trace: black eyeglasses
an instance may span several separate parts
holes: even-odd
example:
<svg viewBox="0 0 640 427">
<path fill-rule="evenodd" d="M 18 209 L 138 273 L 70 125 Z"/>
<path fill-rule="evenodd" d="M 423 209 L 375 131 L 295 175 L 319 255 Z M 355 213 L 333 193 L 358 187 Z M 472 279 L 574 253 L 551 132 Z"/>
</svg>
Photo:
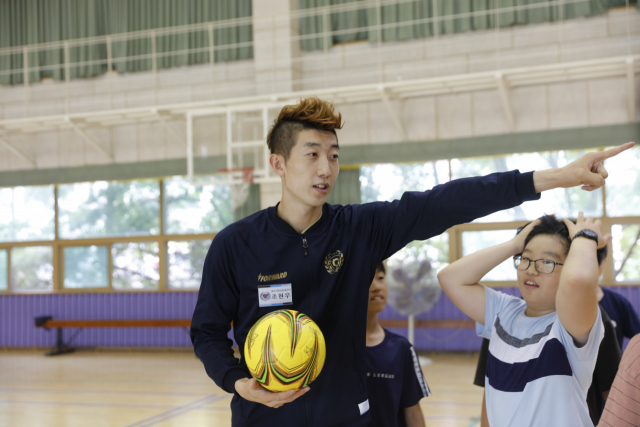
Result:
<svg viewBox="0 0 640 427">
<path fill-rule="evenodd" d="M 528 258 L 520 256 L 514 256 L 514 265 L 517 270 L 527 271 L 533 261 L 536 272 L 545 274 L 549 274 L 554 271 L 556 264 L 561 266 L 565 264 L 560 263 L 550 260 L 544 259 L 532 260 Z"/>
</svg>

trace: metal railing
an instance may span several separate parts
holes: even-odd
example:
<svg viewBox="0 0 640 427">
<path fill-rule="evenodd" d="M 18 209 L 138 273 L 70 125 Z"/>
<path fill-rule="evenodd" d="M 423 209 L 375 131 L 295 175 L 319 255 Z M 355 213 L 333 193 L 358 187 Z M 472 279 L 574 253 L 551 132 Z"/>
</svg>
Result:
<svg viewBox="0 0 640 427">
<path fill-rule="evenodd" d="M 99 75 L 115 69 L 137 69 L 151 72 L 156 86 L 158 70 L 177 64 L 191 63 L 216 65 L 216 55 L 245 48 L 268 48 L 275 51 L 279 44 L 296 43 L 322 38 L 322 68 L 292 80 L 293 88 L 324 88 L 336 85 L 336 81 L 343 81 L 343 76 L 333 70 L 329 63 L 338 50 L 331 40 L 336 37 L 357 33 L 375 33 L 377 40 L 347 51 L 352 63 L 366 62 L 366 66 L 345 67 L 345 72 L 357 71 L 360 82 L 383 82 L 422 73 L 428 76 L 450 74 L 452 69 L 459 73 L 497 69 L 528 60 L 537 64 L 606 56 L 629 55 L 640 52 L 640 38 L 632 36 L 631 7 L 627 2 L 625 17 L 611 24 L 617 28 L 625 28 L 617 35 L 586 43 L 565 37 L 563 11 L 566 6 L 591 3 L 584 0 L 560 0 L 438 16 L 438 1 L 431 0 L 434 16 L 391 23 L 382 23 L 382 7 L 416 3 L 412 0 L 370 0 L 295 11 L 286 16 L 260 16 L 84 38 L 0 49 L 0 63 L 19 63 L 14 69 L 0 70 L 0 80 L 22 75 L 22 85 L 27 89 L 40 80 L 41 73 L 47 72 L 69 84 L 71 80 Z M 532 39 L 548 38 L 552 32 L 554 41 L 537 45 L 556 52 L 508 51 L 501 44 L 500 36 L 513 27 L 500 27 L 500 15 L 556 8 L 557 22 L 552 26 L 538 26 L 529 34 Z M 488 17 L 493 17 L 493 28 L 482 30 L 486 42 L 495 46 L 477 49 L 484 53 L 483 57 L 472 57 L 454 54 L 447 49 L 455 35 L 440 33 L 440 26 L 449 22 Z M 282 25 L 296 25 L 308 18 L 319 18 L 323 24 L 321 32 L 270 38 L 268 45 L 252 40 L 242 42 L 220 43 L 215 40 L 216 31 L 249 26 L 260 28 L 271 28 Z M 370 25 L 328 31 L 332 17 L 341 13 L 369 11 L 376 14 L 376 22 Z M 384 31 L 417 25 L 429 25 L 434 36 L 406 40 L 402 43 L 382 41 Z M 423 64 L 415 64 L 405 61 L 407 70 L 397 69 L 391 73 L 386 56 L 417 49 L 426 45 L 429 52 Z M 175 37 L 186 39 L 199 37 L 201 44 L 177 49 L 159 49 L 160 44 Z M 310 70 L 309 59 L 315 56 L 316 52 L 304 52 L 290 59 L 293 67 Z M 271 58 L 261 59 L 261 70 L 273 70 L 274 76 L 279 65 L 275 54 Z M 84 52 L 93 51 L 86 60 L 74 59 Z M 242 66 L 254 70 L 254 61 L 247 61 Z M 141 52 L 120 54 L 115 53 L 135 48 Z M 592 25 L 587 19 L 579 24 L 584 27 Z M 68 98 L 72 95 L 68 94 L 64 112 L 69 112 Z M 212 72 L 211 82 L 216 85 L 216 78 Z M 486 35 L 493 33 L 493 42 Z M 52 59 L 52 63 L 38 64 Z"/>
</svg>

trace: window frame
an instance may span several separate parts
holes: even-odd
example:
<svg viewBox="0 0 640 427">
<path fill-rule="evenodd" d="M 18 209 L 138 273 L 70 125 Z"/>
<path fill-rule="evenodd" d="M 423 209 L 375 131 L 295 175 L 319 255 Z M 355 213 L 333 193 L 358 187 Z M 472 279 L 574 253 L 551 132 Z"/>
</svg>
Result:
<svg viewBox="0 0 640 427">
<path fill-rule="evenodd" d="M 164 179 L 157 179 L 159 187 L 159 235 L 152 235 L 61 239 L 58 230 L 58 184 L 54 185 L 54 224 L 55 238 L 51 240 L 0 242 L 0 249 L 7 249 L 7 290 L 0 290 L 0 295 L 15 294 L 95 293 L 169 292 L 198 292 L 198 288 L 177 288 L 168 286 L 168 254 L 167 247 L 169 241 L 213 240 L 218 232 L 181 234 L 165 234 Z M 159 280 L 157 289 L 113 289 L 113 265 L 112 244 L 128 242 L 157 242 L 159 250 Z M 107 246 L 108 250 L 109 287 L 91 288 L 64 288 L 64 249 L 68 247 L 89 246 Z M 31 291 L 13 291 L 11 280 L 11 253 L 13 248 L 31 246 L 52 246 L 53 282 L 53 291 Z M 451 263 L 461 258 L 463 253 L 462 232 L 476 231 L 514 230 L 528 223 L 528 221 L 509 221 L 507 222 L 474 222 L 455 226 L 446 231 L 448 235 L 448 262 Z M 640 216 L 609 217 L 607 213 L 606 188 L 602 189 L 603 215 L 599 218 L 602 222 L 602 234 L 611 233 L 611 226 L 619 224 L 640 224 Z M 613 257 L 611 252 L 604 262 L 603 280 L 599 285 L 620 287 L 631 286 L 640 286 L 640 280 L 619 282 L 613 278 L 614 268 Z M 517 281 L 480 281 L 484 285 L 491 287 L 517 287 Z M 415 163 L 428 163 L 444 160 L 449 162 L 449 179 L 451 179 L 451 159 L 438 159 Z M 354 165 L 359 168 L 365 165 Z"/>
<path fill-rule="evenodd" d="M 168 260 L 167 245 L 168 241 L 181 240 L 213 240 L 218 233 L 182 234 L 164 234 L 164 204 L 163 179 L 158 179 L 159 192 L 159 219 L 160 233 L 155 235 L 80 238 L 64 239 L 60 238 L 59 233 L 58 184 L 54 185 L 54 240 L 0 242 L 0 249 L 7 249 L 7 290 L 0 290 L 0 295 L 15 294 L 38 294 L 109 293 L 166 292 L 198 292 L 197 288 L 172 288 L 168 286 Z M 113 289 L 113 266 L 112 245 L 118 243 L 129 243 L 132 242 L 158 242 L 159 254 L 159 280 L 157 289 Z M 52 247 L 53 281 L 53 291 L 31 291 L 13 291 L 11 281 L 11 249 L 19 247 L 31 247 L 34 246 L 47 246 Z M 73 247 L 94 246 L 108 246 L 108 260 L 109 282 L 108 287 L 92 288 L 64 288 L 64 248 Z"/>
</svg>

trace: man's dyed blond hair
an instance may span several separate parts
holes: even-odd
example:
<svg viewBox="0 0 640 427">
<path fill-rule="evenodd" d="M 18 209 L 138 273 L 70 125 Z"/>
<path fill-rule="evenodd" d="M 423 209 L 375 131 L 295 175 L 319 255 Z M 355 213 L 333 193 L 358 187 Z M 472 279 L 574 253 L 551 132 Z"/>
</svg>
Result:
<svg viewBox="0 0 640 427">
<path fill-rule="evenodd" d="M 308 129 L 327 131 L 333 133 L 337 138 L 336 129 L 341 129 L 343 126 L 341 114 L 334 111 L 334 107 L 332 103 L 315 97 L 301 99 L 298 104 L 284 106 L 267 135 L 267 144 L 270 150 L 271 154 L 281 154 L 286 161 L 289 157 L 292 149 L 296 142 L 297 137 L 300 131 Z"/>
</svg>

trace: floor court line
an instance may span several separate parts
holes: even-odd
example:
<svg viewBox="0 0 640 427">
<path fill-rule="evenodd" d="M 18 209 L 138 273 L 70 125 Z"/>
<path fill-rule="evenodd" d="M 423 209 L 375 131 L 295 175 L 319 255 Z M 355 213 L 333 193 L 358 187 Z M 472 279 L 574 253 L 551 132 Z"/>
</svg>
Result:
<svg viewBox="0 0 640 427">
<path fill-rule="evenodd" d="M 0 400 L 0 404 L 4 403 L 9 404 L 15 404 L 34 405 L 43 406 L 47 405 L 64 406 L 74 406 L 97 407 L 110 407 L 133 408 L 152 408 L 156 409 L 163 408 L 176 408 L 171 405 L 136 404 L 121 404 L 78 402 L 55 402 L 33 401 L 7 400 Z"/>
<path fill-rule="evenodd" d="M 173 411 L 167 411 L 164 416 L 161 414 L 158 416 L 149 418 L 149 422 L 142 424 L 131 425 L 126 427 L 150 427 L 158 423 L 163 422 L 176 417 L 180 416 L 197 409 L 201 409 L 205 406 L 227 398 L 228 396 L 223 395 L 208 401 L 203 402 L 197 405 L 190 406 L 183 409 L 179 411 L 171 413 Z M 152 418 L 157 418 L 155 420 Z"/>
<path fill-rule="evenodd" d="M 170 410 L 139 421 L 125 427 L 138 427 L 142 424 L 150 421 L 157 418 L 164 416 L 173 412 L 182 410 L 191 406 L 196 405 L 204 401 L 208 401 L 215 398 L 217 394 L 213 394 L 204 398 L 196 400 L 185 405 L 174 407 Z"/>
<path fill-rule="evenodd" d="M 181 396 L 206 396 L 210 394 L 205 392 L 200 393 L 190 392 L 167 392 L 145 391 L 114 390 L 85 390 L 63 389 L 58 389 L 54 390 L 50 389 L 26 389 L 0 388 L 0 392 L 6 391 L 11 392 L 32 392 L 36 393 L 39 392 L 50 393 L 54 391 L 58 393 L 107 394 L 129 394 L 152 395 Z"/>
<path fill-rule="evenodd" d="M 22 383 L 55 384 L 100 384 L 98 385 L 107 384 L 114 384 L 123 385 L 132 384 L 139 385 L 141 384 L 153 386 L 199 386 L 203 384 L 200 382 L 177 382 L 155 381 L 135 381 L 115 380 L 111 381 L 101 380 L 80 380 L 58 379 L 53 380 L 45 379 L 27 379 L 8 377 L 0 378 L 0 384 L 19 381 Z"/>
</svg>

